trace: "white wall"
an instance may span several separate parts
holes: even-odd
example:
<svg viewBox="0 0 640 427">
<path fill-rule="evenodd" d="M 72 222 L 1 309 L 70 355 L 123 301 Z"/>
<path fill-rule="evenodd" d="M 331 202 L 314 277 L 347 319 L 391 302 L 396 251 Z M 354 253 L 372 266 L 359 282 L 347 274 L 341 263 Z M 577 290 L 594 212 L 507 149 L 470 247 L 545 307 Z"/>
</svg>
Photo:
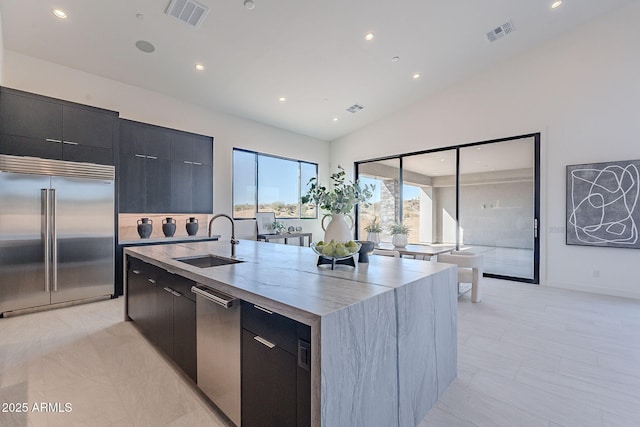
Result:
<svg viewBox="0 0 640 427">
<path fill-rule="evenodd" d="M 640 55 L 637 50 L 640 37 L 640 2 L 633 3 L 600 18 L 517 58 L 454 86 L 348 136 L 333 142 L 332 163 L 352 167 L 352 162 L 382 156 L 537 132 L 542 132 L 542 260 L 541 280 L 545 285 L 640 298 L 640 277 L 634 269 L 640 254 L 639 250 L 566 246 L 564 233 L 548 233 L 550 227 L 565 227 L 565 165 L 640 158 L 640 119 L 637 114 L 640 95 Z M 599 278 L 594 278 L 594 270 L 599 271 Z"/>
<path fill-rule="evenodd" d="M 214 213 L 232 213 L 232 148 L 237 147 L 318 163 L 320 179 L 327 180 L 330 151 L 330 143 L 247 120 L 219 113 L 158 93 L 146 90 L 6 50 L 4 69 L 4 86 L 121 112 L 120 117 L 197 133 L 214 137 Z M 242 238 L 255 238 L 256 230 L 255 221 L 237 221 L 236 234 Z M 315 220 L 286 220 L 287 225 L 302 225 L 305 231 L 313 232 L 316 238 L 323 233 Z M 221 221 L 213 230 L 225 237 L 229 235 L 229 226 Z"/>
<path fill-rule="evenodd" d="M 4 54 L 4 42 L 3 38 L 2 21 L 2 12 L 0 9 L 0 85 L 3 84 L 3 74 Z"/>
</svg>

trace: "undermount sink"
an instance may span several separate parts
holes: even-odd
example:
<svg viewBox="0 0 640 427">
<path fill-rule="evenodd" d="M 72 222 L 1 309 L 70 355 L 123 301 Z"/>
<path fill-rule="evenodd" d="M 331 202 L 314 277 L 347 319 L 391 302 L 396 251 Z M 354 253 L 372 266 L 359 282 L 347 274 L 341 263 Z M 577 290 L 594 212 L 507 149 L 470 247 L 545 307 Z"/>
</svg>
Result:
<svg viewBox="0 0 640 427">
<path fill-rule="evenodd" d="M 178 258 L 174 258 L 174 260 L 178 261 L 198 267 L 203 268 L 219 266 L 232 264 L 244 262 L 240 260 L 228 258 L 212 255 L 205 255 L 203 256 L 188 257 Z"/>
</svg>

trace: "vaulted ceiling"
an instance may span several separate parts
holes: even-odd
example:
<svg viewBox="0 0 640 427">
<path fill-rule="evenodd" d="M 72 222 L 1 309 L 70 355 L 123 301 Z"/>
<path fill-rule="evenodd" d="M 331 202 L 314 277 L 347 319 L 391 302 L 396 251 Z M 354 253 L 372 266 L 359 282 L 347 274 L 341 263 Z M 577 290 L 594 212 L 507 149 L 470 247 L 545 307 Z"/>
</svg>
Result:
<svg viewBox="0 0 640 427">
<path fill-rule="evenodd" d="M 61 0 L 46 2 L 39 0 L 0 0 L 0 9 L 6 49 L 176 97 L 201 106 L 325 140 L 336 139 L 467 77 L 540 45 L 583 23 L 633 0 L 567 0 L 559 7 L 551 9 L 552 0 L 395 0 L 321 0 L 197 0 L 209 10 L 197 28 L 165 14 L 171 0 Z M 514 31 L 493 42 L 488 42 L 487 33 L 509 23 Z M 154 51 L 147 54 L 135 46 L 141 40 L 153 45 Z M 68 18 L 60 19 L 51 14 L 54 7 L 64 10 Z M 364 107 L 353 112 L 346 111 L 355 104 Z M 373 40 L 365 40 L 366 33 L 373 33 Z M 195 64 L 203 64 L 204 70 L 196 71 Z"/>
</svg>

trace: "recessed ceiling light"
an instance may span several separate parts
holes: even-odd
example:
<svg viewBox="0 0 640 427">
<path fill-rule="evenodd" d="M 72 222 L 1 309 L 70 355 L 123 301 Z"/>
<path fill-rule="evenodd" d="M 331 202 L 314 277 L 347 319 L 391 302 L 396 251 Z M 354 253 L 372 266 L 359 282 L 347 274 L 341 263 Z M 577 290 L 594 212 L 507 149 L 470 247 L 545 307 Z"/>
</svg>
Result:
<svg viewBox="0 0 640 427">
<path fill-rule="evenodd" d="M 145 53 L 151 53 L 155 51 L 155 46 L 149 42 L 144 40 L 140 40 L 135 43 L 136 47 L 141 51 Z"/>
<path fill-rule="evenodd" d="M 250 10 L 255 8 L 255 3 L 251 0 L 245 0 L 244 2 L 244 6 L 245 8 Z"/>
<path fill-rule="evenodd" d="M 443 162 L 447 159 L 443 158 L 439 160 L 441 161 L 442 162 Z"/>
<path fill-rule="evenodd" d="M 414 79 L 415 80 L 420 78 L 421 76 L 421 74 L 416 72 L 417 73 L 413 73 L 412 75 L 412 79 Z"/>
<path fill-rule="evenodd" d="M 337 122 L 339 120 L 338 117 L 333 117 L 332 120 L 333 122 Z"/>
<path fill-rule="evenodd" d="M 65 19 L 68 17 L 66 13 L 63 10 L 59 9 L 55 8 L 57 9 L 52 9 L 52 13 L 57 17 L 61 19 Z"/>
<path fill-rule="evenodd" d="M 399 62 L 399 58 L 400 60 L 399 56 L 395 56 L 391 58 L 391 62 L 394 63 L 395 63 Z"/>
<path fill-rule="evenodd" d="M 284 96 L 280 97 L 279 98 L 279 102 L 282 103 L 286 102 L 287 98 L 286 100 L 286 97 L 282 97 Z"/>
<path fill-rule="evenodd" d="M 369 41 L 373 40 L 374 36 L 375 35 L 371 32 L 367 33 L 366 33 L 364 37 L 365 40 Z"/>
<path fill-rule="evenodd" d="M 562 0 L 556 0 L 558 1 L 554 1 L 551 5 L 552 10 L 553 9 L 557 8 L 563 4 Z"/>
<path fill-rule="evenodd" d="M 197 71 L 202 71 L 206 68 L 205 67 L 203 64 L 197 63 L 198 64 L 194 64 L 196 65 L 194 66 Z"/>
</svg>

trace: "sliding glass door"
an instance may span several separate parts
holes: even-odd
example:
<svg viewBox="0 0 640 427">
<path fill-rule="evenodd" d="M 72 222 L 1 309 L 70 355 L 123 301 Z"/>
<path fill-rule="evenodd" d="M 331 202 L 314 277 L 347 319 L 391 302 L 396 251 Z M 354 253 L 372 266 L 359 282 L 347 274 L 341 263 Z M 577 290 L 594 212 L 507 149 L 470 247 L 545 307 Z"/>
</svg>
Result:
<svg viewBox="0 0 640 427">
<path fill-rule="evenodd" d="M 467 250 L 484 255 L 484 270 L 487 275 L 499 277 L 519 278 L 526 281 L 537 282 L 536 265 L 537 223 L 536 207 L 535 142 L 534 136 L 523 138 L 459 148 L 459 214 L 459 245 Z"/>
<path fill-rule="evenodd" d="M 400 221 L 410 228 L 409 243 L 431 245 L 452 245 L 462 250 L 484 254 L 486 276 L 539 284 L 539 246 L 538 229 L 539 207 L 539 133 L 402 155 L 356 163 L 357 178 L 363 182 L 377 185 L 373 202 L 369 207 L 359 206 L 357 211 L 358 237 L 363 239 L 367 235 L 365 228 L 375 218 L 382 227 L 381 240 L 386 243 L 392 241 L 388 229 L 393 222 Z"/>
</svg>

